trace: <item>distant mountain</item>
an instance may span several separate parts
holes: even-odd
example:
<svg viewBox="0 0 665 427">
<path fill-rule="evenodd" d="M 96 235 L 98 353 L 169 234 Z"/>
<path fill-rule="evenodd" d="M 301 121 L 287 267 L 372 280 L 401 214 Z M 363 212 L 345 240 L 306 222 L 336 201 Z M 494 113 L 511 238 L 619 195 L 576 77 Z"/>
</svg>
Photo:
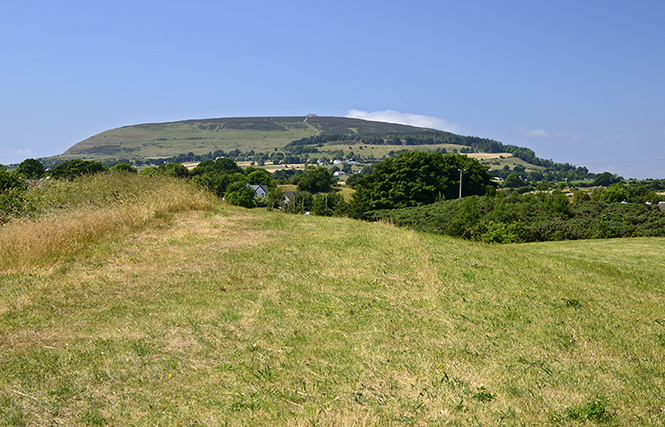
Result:
<svg viewBox="0 0 665 427">
<path fill-rule="evenodd" d="M 275 165 L 282 164 L 312 163 L 319 159 L 354 158 L 363 163 L 373 163 L 385 157 L 407 150 L 420 150 L 463 153 L 474 157 L 492 169 L 494 175 L 505 179 L 510 172 L 518 172 L 532 181 L 585 179 L 590 177 L 587 168 L 558 163 L 538 158 L 532 149 L 509 145 L 490 139 L 471 136 L 463 136 L 439 130 L 389 123 L 338 117 L 320 117 L 314 114 L 304 116 L 288 117 L 218 118 L 132 125 L 102 132 L 76 144 L 60 155 L 42 160 L 48 168 L 69 159 L 88 159 L 102 162 L 108 165 L 124 162 L 140 164 L 150 164 L 162 161 L 175 162 L 193 162 L 220 157 L 229 157 L 235 160 Z"/>
<path fill-rule="evenodd" d="M 93 136 L 74 145 L 58 157 L 62 160 L 77 158 L 91 159 L 101 161 L 112 159 L 167 158 L 190 152 L 199 155 L 220 150 L 228 151 L 237 150 L 245 152 L 252 151 L 270 151 L 281 148 L 295 140 L 315 136 L 328 135 L 413 134 L 419 133 L 427 129 L 404 125 L 349 118 L 331 117 L 321 117 L 311 114 L 306 116 L 290 117 L 219 118 L 133 125 L 109 130 Z"/>
</svg>

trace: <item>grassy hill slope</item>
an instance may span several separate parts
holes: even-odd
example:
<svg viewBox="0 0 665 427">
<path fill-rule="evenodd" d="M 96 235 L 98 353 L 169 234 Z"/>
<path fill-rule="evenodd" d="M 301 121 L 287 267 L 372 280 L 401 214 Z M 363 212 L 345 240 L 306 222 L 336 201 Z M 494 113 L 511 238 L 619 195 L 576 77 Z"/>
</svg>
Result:
<svg viewBox="0 0 665 427">
<path fill-rule="evenodd" d="M 592 425 L 598 423 L 618 426 L 663 424 L 665 392 L 664 239 L 652 238 L 494 246 L 420 233 L 383 224 L 235 208 L 215 202 L 174 180 L 167 186 L 148 177 L 111 177 L 132 180 L 128 185 L 114 184 L 118 192 L 91 191 L 108 179 L 85 183 L 88 194 L 105 194 L 46 212 L 34 220 L 16 221 L 0 227 L 0 248 L 24 235 L 15 257 L 0 268 L 0 418 L 10 425 L 292 425 Z M 51 252 L 31 257 L 36 247 L 49 244 L 67 222 L 81 225 L 70 229 L 71 236 L 89 235 L 77 245 L 56 245 Z M 89 234 L 99 211 L 119 217 L 113 227 Z M 120 221 L 131 206 L 142 206 L 144 221 Z M 158 187 L 160 203 L 147 203 Z M 24 230 L 38 227 L 42 232 L 27 237 Z M 75 186 L 58 191 L 75 192 Z"/>
<path fill-rule="evenodd" d="M 103 160 L 109 158 L 144 158 L 170 157 L 191 152 L 198 155 L 219 150 L 231 151 L 237 149 L 244 152 L 252 151 L 268 151 L 282 147 L 295 140 L 316 135 L 331 134 L 414 133 L 424 129 L 409 126 L 347 118 L 310 116 L 308 117 L 276 117 L 230 118 L 192 120 L 164 123 L 143 124 L 123 127 L 102 132 L 76 144 L 60 156 L 64 160 L 74 158 L 92 158 L 96 160 Z"/>
</svg>

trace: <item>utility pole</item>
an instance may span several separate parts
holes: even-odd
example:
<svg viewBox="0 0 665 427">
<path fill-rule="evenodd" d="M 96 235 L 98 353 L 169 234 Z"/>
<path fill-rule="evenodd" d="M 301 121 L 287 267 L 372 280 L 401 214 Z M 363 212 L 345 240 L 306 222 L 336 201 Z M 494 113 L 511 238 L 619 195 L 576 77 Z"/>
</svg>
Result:
<svg viewBox="0 0 665 427">
<path fill-rule="evenodd" d="M 462 175 L 464 171 L 467 171 L 464 169 L 458 169 L 459 173 L 460 173 L 459 186 L 459 197 L 461 200 L 462 196 Z"/>
</svg>

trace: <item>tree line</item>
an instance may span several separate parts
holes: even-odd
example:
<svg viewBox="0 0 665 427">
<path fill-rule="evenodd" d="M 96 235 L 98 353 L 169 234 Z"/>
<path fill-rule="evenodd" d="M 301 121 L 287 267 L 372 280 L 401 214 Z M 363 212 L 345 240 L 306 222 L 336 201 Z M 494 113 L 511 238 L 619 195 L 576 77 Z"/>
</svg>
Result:
<svg viewBox="0 0 665 427">
<path fill-rule="evenodd" d="M 73 180 L 81 176 L 112 170 L 123 173 L 139 173 L 146 176 L 163 175 L 194 181 L 232 204 L 249 208 L 262 206 L 296 213 L 311 212 L 317 215 L 335 215 L 370 220 L 381 219 L 427 231 L 432 231 L 486 241 L 530 241 L 542 239 L 601 237 L 619 237 L 627 235 L 653 235 L 665 229 L 665 218 L 656 208 L 657 202 L 665 199 L 653 188 L 665 184 L 665 180 L 649 180 L 649 186 L 627 181 L 608 173 L 598 174 L 594 183 L 599 184 L 590 191 L 575 191 L 571 200 L 560 191 L 521 195 L 517 190 L 497 191 L 498 185 L 488 172 L 489 167 L 472 158 L 453 153 L 407 151 L 363 169 L 363 173 L 350 175 L 346 184 L 356 190 L 347 201 L 336 190 L 332 173 L 328 168 L 310 165 L 303 170 L 284 169 L 271 173 L 260 167 L 241 168 L 235 161 L 225 158 L 203 161 L 191 170 L 178 163 L 168 163 L 139 170 L 128 164 L 118 164 L 109 168 L 98 162 L 82 160 L 67 160 L 48 172 L 38 160 L 30 159 L 23 161 L 13 173 L 0 167 L 0 223 L 29 209 L 23 197 L 33 181 L 45 178 Z M 285 191 L 279 187 L 284 184 L 294 185 L 297 191 Z M 266 193 L 259 197 L 253 186 L 262 186 Z M 474 201 L 460 202 L 460 198 Z M 628 219 L 631 214 L 638 218 Z"/>
</svg>

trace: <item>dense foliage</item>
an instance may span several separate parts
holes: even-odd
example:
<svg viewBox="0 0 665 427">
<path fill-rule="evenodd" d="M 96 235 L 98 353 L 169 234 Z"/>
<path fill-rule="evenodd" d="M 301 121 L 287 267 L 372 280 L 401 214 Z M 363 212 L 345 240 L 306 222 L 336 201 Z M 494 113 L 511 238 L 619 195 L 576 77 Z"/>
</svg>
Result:
<svg viewBox="0 0 665 427">
<path fill-rule="evenodd" d="M 50 173 L 51 177 L 58 179 L 68 179 L 70 180 L 83 175 L 92 174 L 108 170 L 108 168 L 99 162 L 77 159 L 65 161 L 54 168 Z"/>
<path fill-rule="evenodd" d="M 535 166 L 544 167 L 546 172 L 553 172 L 553 176 L 560 176 L 567 179 L 587 179 L 593 176 L 586 167 L 577 167 L 568 163 L 559 163 L 537 157 L 534 151 L 528 148 L 505 144 L 491 139 L 471 136 L 463 136 L 443 131 L 423 130 L 419 132 L 406 134 L 398 133 L 374 134 L 324 134 L 300 139 L 292 142 L 284 147 L 285 150 L 295 154 L 317 152 L 316 147 L 320 147 L 326 144 L 338 144 L 344 142 L 371 145 L 403 145 L 407 147 L 422 145 L 450 144 L 461 146 L 459 153 L 474 152 L 497 153 L 510 153 L 515 157 Z M 540 181 L 545 178 L 541 172 L 540 176 L 536 175 L 529 176 L 531 180 Z M 504 178 L 501 173 L 497 174 Z"/>
<path fill-rule="evenodd" d="M 516 242 L 638 236 L 665 236 L 665 215 L 656 208 L 658 201 L 665 200 L 658 192 L 665 188 L 664 180 L 628 181 L 609 173 L 598 174 L 593 184 L 599 184 L 590 191 L 574 191 L 572 199 L 559 191 L 531 193 L 532 189 L 520 174 L 512 172 L 503 186 L 518 188 L 511 193 L 495 192 L 486 167 L 470 157 L 453 154 L 406 151 L 363 169 L 362 173 L 350 175 L 346 183 L 355 190 L 349 204 L 335 188 L 331 170 L 323 167 L 309 166 L 303 170 L 285 169 L 271 173 L 262 168 L 253 167 L 241 168 L 233 159 L 223 158 L 203 161 L 191 171 L 180 163 L 168 163 L 142 169 L 141 175 L 164 175 L 197 182 L 232 204 L 249 208 L 259 206 L 296 213 L 311 213 L 324 216 L 348 216 L 373 220 L 383 220 L 424 231 L 489 242 Z M 13 172 L 0 167 L 0 224 L 14 217 L 30 215 L 38 210 L 30 193 L 39 190 L 40 184 L 34 180 L 48 175 L 55 180 L 62 179 L 70 181 L 80 176 L 108 170 L 105 166 L 97 162 L 73 160 L 62 163 L 54 170 L 46 171 L 39 160 L 27 159 Z M 128 164 L 118 164 L 110 170 L 136 174 L 136 169 Z M 298 191 L 283 191 L 277 184 L 297 185 Z M 463 177 L 462 200 L 453 200 L 458 198 L 460 169 Z M 250 185 L 261 186 L 268 193 L 260 197 Z M 530 193 L 521 195 L 526 188 Z"/>
<path fill-rule="evenodd" d="M 480 196 L 468 197 L 458 200 L 445 201 L 426 206 L 402 209 L 377 211 L 371 214 L 370 219 L 388 221 L 400 226 L 406 226 L 423 231 L 467 238 L 480 241 L 504 243 L 511 242 L 522 242 L 644 236 L 665 236 L 665 213 L 659 211 L 655 204 L 606 202 L 601 200 L 582 200 L 574 204 L 561 192 L 556 191 L 552 193 L 541 193 L 522 195 L 515 192 L 510 195 L 500 192 L 493 196 Z"/>
<path fill-rule="evenodd" d="M 29 158 L 20 163 L 16 171 L 19 174 L 23 175 L 28 179 L 35 180 L 40 179 L 45 173 L 45 168 L 43 164 L 39 161 L 35 159 Z"/>
<path fill-rule="evenodd" d="M 419 206 L 433 203 L 437 200 L 458 198 L 460 182 L 460 170 L 462 175 L 462 196 L 480 195 L 493 190 L 493 185 L 487 172 L 488 168 L 472 158 L 455 154 L 443 154 L 428 152 L 413 152 L 404 152 L 395 158 L 387 158 L 377 164 L 371 173 L 357 180 L 355 184 L 356 192 L 353 196 L 354 216 L 363 218 L 368 211 Z"/>
<path fill-rule="evenodd" d="M 25 176 L 14 172 L 9 172 L 0 166 L 0 224 L 9 220 L 10 217 L 15 216 L 23 212 L 25 208 L 25 204 L 24 197 L 27 187 L 25 183 Z"/>
<path fill-rule="evenodd" d="M 303 191 L 307 191 L 311 193 L 326 193 L 331 191 L 333 180 L 332 182 L 333 175 L 331 171 L 323 167 L 307 166 L 302 174 L 298 179 L 297 184 L 298 190 Z"/>
</svg>

